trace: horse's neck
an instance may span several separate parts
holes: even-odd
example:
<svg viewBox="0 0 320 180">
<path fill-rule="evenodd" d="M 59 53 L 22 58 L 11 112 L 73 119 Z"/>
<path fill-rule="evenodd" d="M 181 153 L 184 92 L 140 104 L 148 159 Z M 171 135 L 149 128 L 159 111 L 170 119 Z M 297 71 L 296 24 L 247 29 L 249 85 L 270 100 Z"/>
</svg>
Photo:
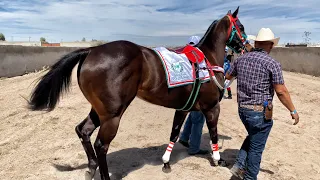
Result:
<svg viewBox="0 0 320 180">
<path fill-rule="evenodd" d="M 207 58 L 212 65 L 217 65 L 223 67 L 224 62 L 225 50 L 226 43 L 228 38 L 227 35 L 228 28 L 229 26 L 228 19 L 224 19 L 223 22 L 219 22 L 219 23 L 215 29 L 214 28 L 212 33 L 211 31 L 211 35 L 206 38 L 211 38 L 204 41 L 205 42 L 202 46 L 202 48 Z M 227 26 L 222 24 L 227 23 Z"/>
<path fill-rule="evenodd" d="M 213 41 L 213 46 L 211 47 L 204 45 L 200 48 L 204 53 L 206 57 L 210 63 L 211 65 L 215 65 L 223 67 L 225 53 L 224 48 L 225 50 L 225 42 L 220 42 L 217 40 L 218 41 Z"/>
</svg>

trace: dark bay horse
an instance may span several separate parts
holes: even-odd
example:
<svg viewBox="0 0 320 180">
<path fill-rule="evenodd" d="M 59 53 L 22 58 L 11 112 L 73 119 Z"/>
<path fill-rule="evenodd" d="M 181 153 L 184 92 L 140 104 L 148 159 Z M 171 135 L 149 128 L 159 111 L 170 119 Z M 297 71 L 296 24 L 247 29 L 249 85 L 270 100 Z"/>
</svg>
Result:
<svg viewBox="0 0 320 180">
<path fill-rule="evenodd" d="M 61 94 L 68 89 L 73 68 L 79 63 L 77 74 L 78 84 L 85 97 L 93 107 L 88 116 L 76 127 L 76 131 L 82 143 L 88 157 L 90 173 L 92 178 L 99 165 L 101 180 L 110 179 L 108 169 L 106 158 L 110 143 L 116 135 L 121 117 L 131 102 L 136 96 L 148 102 L 169 108 L 178 109 L 184 106 L 187 101 L 192 89 L 193 84 L 169 89 L 166 83 L 166 75 L 161 61 L 156 53 L 152 49 L 127 41 L 114 41 L 103 45 L 77 50 L 66 55 L 53 65 L 37 85 L 31 95 L 29 106 L 30 110 L 43 110 L 52 111 L 58 102 Z M 243 26 L 237 16 L 239 8 L 239 6 L 232 15 L 230 10 L 224 17 L 217 21 L 213 22 L 197 46 L 203 53 L 211 65 L 223 67 L 224 58 L 224 50 L 226 45 L 233 49 L 236 53 L 240 53 L 244 47 L 243 43 L 246 37 Z M 218 148 L 218 136 L 217 127 L 220 108 L 219 103 L 222 91 L 218 87 L 212 80 L 202 84 L 199 93 L 193 106 L 189 111 L 202 111 L 206 117 L 206 121 L 212 143 L 213 153 L 212 157 L 215 163 L 220 160 L 220 156 Z M 177 111 L 175 113 L 169 145 L 162 159 L 165 164 L 165 169 L 170 169 L 169 160 L 171 151 L 175 142 L 177 141 L 180 130 L 188 111 Z M 100 125 L 99 131 L 93 149 L 90 139 L 91 133 Z M 224 73 L 215 73 L 214 76 L 221 86 L 224 82 Z"/>
</svg>

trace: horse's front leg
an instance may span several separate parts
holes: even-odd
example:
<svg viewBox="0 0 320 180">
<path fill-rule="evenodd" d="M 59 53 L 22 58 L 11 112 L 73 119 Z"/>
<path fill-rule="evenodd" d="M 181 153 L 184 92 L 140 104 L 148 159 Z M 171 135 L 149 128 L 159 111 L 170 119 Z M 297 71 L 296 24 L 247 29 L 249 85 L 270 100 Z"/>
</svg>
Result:
<svg viewBox="0 0 320 180">
<path fill-rule="evenodd" d="M 163 172 L 167 173 L 171 172 L 171 168 L 169 163 L 170 159 L 170 156 L 174 145 L 178 139 L 181 128 L 186 116 L 188 113 L 189 112 L 181 111 L 176 111 L 175 114 L 172 129 L 170 138 L 170 142 L 162 158 L 164 164 L 163 169 L 162 167 Z"/>
<path fill-rule="evenodd" d="M 213 165 L 215 166 L 220 165 L 225 166 L 226 164 L 226 162 L 220 158 L 219 148 L 218 143 L 218 133 L 217 129 L 218 121 L 220 110 L 220 105 L 218 102 L 214 107 L 208 110 L 204 111 L 203 112 L 206 118 L 206 121 L 212 143 L 211 147 L 212 149 L 212 155 Z"/>
</svg>

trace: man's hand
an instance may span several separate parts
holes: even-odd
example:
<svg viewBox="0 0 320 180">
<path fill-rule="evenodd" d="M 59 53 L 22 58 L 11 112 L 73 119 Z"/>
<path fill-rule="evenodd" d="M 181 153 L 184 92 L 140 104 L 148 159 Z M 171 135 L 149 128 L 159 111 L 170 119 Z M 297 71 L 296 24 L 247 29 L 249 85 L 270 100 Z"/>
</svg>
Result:
<svg viewBox="0 0 320 180">
<path fill-rule="evenodd" d="M 298 113 L 294 113 L 296 114 L 291 114 L 293 120 L 294 119 L 295 120 L 294 124 L 292 125 L 294 125 L 298 124 L 299 120 L 299 116 Z"/>
<path fill-rule="evenodd" d="M 232 76 L 228 73 L 226 73 L 225 78 L 228 80 L 230 80 L 234 77 Z"/>
<path fill-rule="evenodd" d="M 294 110 L 295 110 L 295 108 L 292 102 L 288 91 L 285 85 L 283 84 L 275 84 L 273 85 L 278 97 L 284 106 L 291 112 Z M 297 112 L 294 113 L 296 114 L 291 114 L 292 117 L 295 121 L 293 125 L 296 125 L 299 121 L 299 116 Z"/>
</svg>

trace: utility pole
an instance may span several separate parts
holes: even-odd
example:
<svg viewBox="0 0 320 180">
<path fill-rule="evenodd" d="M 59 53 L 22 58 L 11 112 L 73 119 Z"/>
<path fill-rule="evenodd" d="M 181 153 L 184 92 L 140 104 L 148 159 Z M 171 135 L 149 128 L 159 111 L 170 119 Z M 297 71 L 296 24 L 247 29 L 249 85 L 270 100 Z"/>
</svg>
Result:
<svg viewBox="0 0 320 180">
<path fill-rule="evenodd" d="M 29 43 L 31 38 L 29 35 Z"/>
</svg>

